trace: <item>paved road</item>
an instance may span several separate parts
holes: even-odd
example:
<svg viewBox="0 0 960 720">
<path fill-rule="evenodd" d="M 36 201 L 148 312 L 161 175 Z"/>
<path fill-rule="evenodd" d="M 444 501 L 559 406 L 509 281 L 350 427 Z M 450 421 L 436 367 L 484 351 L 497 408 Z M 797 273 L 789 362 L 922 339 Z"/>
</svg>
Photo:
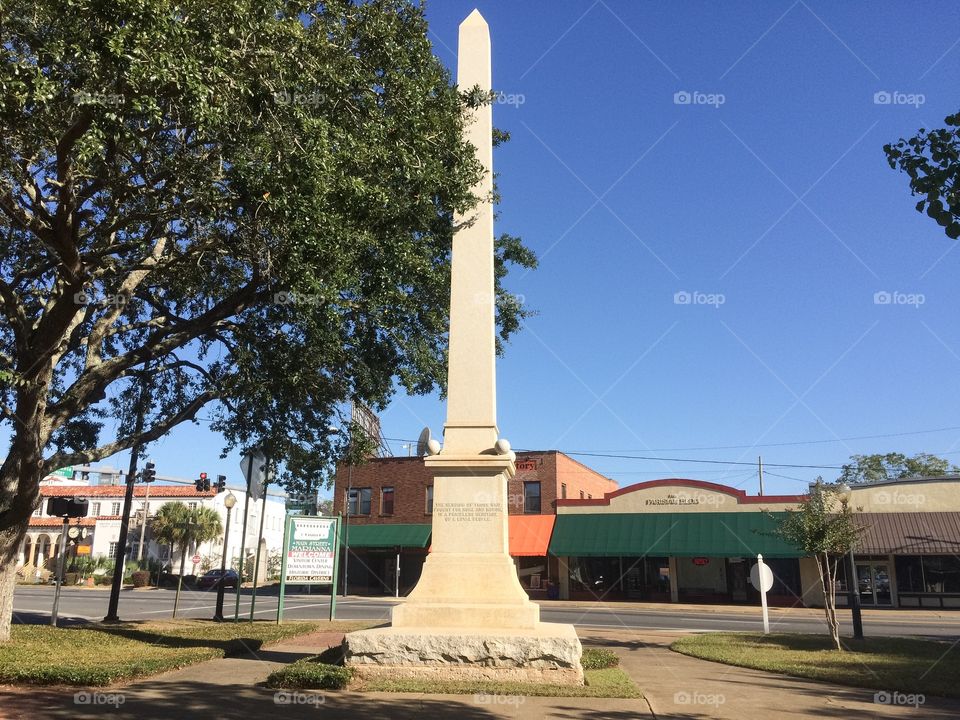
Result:
<svg viewBox="0 0 960 720">
<path fill-rule="evenodd" d="M 705 610 L 681 606 L 667 605 L 649 608 L 578 606 L 547 602 L 542 604 L 541 616 L 544 621 L 570 623 L 583 628 L 611 628 L 692 631 L 744 631 L 761 629 L 759 610 L 754 614 L 741 608 Z M 867 635 L 912 635 L 960 638 L 960 612 L 945 611 L 939 618 L 928 612 L 917 613 L 901 610 L 867 612 L 864 623 Z M 170 590 L 125 591 L 121 593 L 119 612 L 121 618 L 130 620 L 165 619 L 170 618 L 175 592 Z M 83 622 L 103 619 L 108 601 L 109 590 L 63 588 L 59 616 L 66 622 Z M 14 599 L 14 610 L 17 622 L 48 622 L 53 598 L 53 588 L 42 586 L 18 586 Z M 337 598 L 337 619 L 387 620 L 395 601 L 391 598 L 351 598 Z M 771 609 L 771 627 L 772 631 L 821 633 L 825 630 L 819 614 L 806 609 L 787 610 Z M 325 619 L 328 615 L 328 595 L 288 593 L 285 602 L 285 619 Z M 211 618 L 215 608 L 216 592 L 183 590 L 178 617 Z M 275 587 L 258 590 L 255 615 L 259 619 L 275 618 L 278 598 Z M 241 616 L 249 617 L 250 591 L 245 589 L 241 597 Z M 232 617 L 235 595 L 228 590 L 224 613 Z M 846 634 L 853 633 L 848 622 L 841 622 L 841 631 Z M 841 619 L 850 614 L 840 610 Z"/>
</svg>

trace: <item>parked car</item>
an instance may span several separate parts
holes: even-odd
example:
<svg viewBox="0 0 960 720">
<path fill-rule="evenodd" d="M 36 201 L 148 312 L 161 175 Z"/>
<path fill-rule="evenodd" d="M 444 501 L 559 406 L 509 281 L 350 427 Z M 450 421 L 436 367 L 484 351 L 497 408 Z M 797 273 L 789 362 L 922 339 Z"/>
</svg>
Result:
<svg viewBox="0 0 960 720">
<path fill-rule="evenodd" d="M 196 587 L 202 590 L 215 589 L 222 583 L 225 588 L 236 588 L 238 584 L 238 576 L 235 570 L 229 569 L 225 571 L 218 569 L 213 569 L 208 571 L 196 580 Z"/>
</svg>

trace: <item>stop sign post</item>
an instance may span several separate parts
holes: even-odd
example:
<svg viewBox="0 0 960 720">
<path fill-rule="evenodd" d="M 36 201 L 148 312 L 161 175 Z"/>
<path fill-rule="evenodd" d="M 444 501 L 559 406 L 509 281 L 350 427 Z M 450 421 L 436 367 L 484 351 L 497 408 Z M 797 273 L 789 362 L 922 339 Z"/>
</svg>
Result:
<svg viewBox="0 0 960 720">
<path fill-rule="evenodd" d="M 769 566 L 764 563 L 762 554 L 757 554 L 757 563 L 751 568 L 750 575 L 750 583 L 760 592 L 764 630 L 764 634 L 769 634 L 769 620 L 767 600 L 767 592 L 773 587 L 774 579 L 773 573 Z"/>
<path fill-rule="evenodd" d="M 199 554 L 195 554 L 192 558 L 192 560 L 193 564 L 197 564 L 201 562 L 202 558 Z"/>
</svg>

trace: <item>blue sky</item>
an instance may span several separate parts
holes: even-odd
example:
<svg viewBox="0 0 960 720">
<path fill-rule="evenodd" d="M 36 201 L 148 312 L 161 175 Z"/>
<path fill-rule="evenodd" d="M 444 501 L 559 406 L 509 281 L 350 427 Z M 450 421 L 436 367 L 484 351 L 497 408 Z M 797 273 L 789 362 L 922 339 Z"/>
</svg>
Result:
<svg viewBox="0 0 960 720">
<path fill-rule="evenodd" d="M 960 465 L 960 429 L 853 441 L 846 438 L 958 427 L 960 342 L 955 285 L 960 254 L 932 220 L 915 212 L 905 176 L 888 169 L 881 145 L 924 127 L 941 127 L 944 116 L 960 109 L 960 11 L 954 3 L 771 2 L 469 2 L 436 0 L 428 5 L 432 41 L 441 60 L 454 68 L 457 25 L 477 5 L 492 27 L 494 89 L 504 92 L 493 121 L 513 137 L 493 158 L 503 195 L 497 231 L 520 235 L 542 258 L 537 272 L 512 274 L 507 284 L 539 312 L 514 339 L 498 365 L 500 430 L 515 447 L 646 455 L 776 464 L 840 465 L 850 454 L 893 451 L 941 453 Z M 222 441 L 201 425 L 179 428 L 150 452 L 163 475 L 238 474 L 238 458 L 218 459 Z M 756 493 L 755 468 L 577 456 L 623 484 L 664 477 L 689 477 L 728 483 Z M 445 411 L 440 399 L 399 396 L 381 416 L 386 437 L 414 440 L 424 424 L 441 433 Z M 836 470 L 768 467 L 767 492 L 798 492 L 819 473 L 833 479 Z"/>
</svg>

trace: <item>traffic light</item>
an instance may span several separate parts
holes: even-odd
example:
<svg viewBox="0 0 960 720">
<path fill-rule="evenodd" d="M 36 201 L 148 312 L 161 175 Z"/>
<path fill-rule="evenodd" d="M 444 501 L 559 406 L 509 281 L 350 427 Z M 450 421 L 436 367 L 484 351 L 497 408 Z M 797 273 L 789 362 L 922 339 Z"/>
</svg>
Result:
<svg viewBox="0 0 960 720">
<path fill-rule="evenodd" d="M 155 464 L 152 462 L 147 462 L 141 476 L 141 481 L 144 483 L 150 483 L 155 481 L 156 477 Z"/>
<path fill-rule="evenodd" d="M 221 474 L 217 476 L 216 491 L 218 494 L 224 492 L 226 485 L 226 476 Z"/>
<path fill-rule="evenodd" d="M 205 492 L 211 490 L 211 484 L 206 472 L 201 472 L 198 479 L 195 484 L 197 492 Z"/>
</svg>

